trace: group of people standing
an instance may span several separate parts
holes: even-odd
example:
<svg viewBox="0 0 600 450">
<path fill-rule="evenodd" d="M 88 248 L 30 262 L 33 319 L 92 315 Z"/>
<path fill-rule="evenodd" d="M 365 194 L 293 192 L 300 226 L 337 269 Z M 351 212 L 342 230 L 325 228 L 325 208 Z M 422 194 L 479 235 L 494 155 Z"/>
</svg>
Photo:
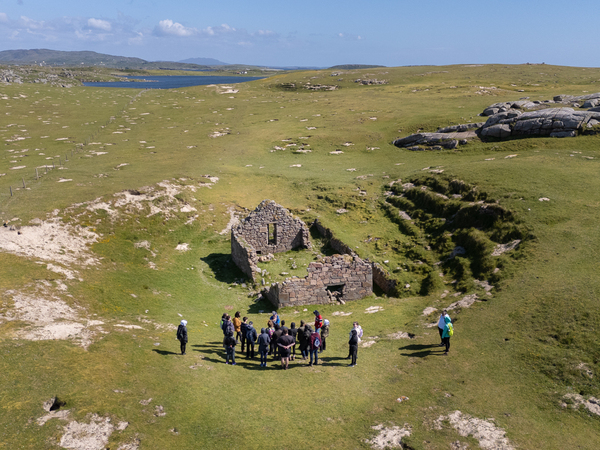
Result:
<svg viewBox="0 0 600 450">
<path fill-rule="evenodd" d="M 329 334 L 330 322 L 315 309 L 315 324 L 308 324 L 301 320 L 298 329 L 295 322 L 291 323 L 289 329 L 275 310 L 267 322 L 267 327 L 261 329 L 259 334 L 247 317 L 242 317 L 239 311 L 235 313 L 233 320 L 227 313 L 223 314 L 220 325 L 223 332 L 223 346 L 226 351 L 226 364 L 236 365 L 235 354 L 236 345 L 241 344 L 241 353 L 245 351 L 247 359 L 254 359 L 256 345 L 260 359 L 260 367 L 267 367 L 267 358 L 270 354 L 274 359 L 280 358 L 283 370 L 288 370 L 290 360 L 295 360 L 297 346 L 302 360 L 309 360 L 309 367 L 318 364 L 319 353 L 326 351 Z M 358 346 L 363 333 L 362 329 L 356 321 L 350 333 L 348 359 L 352 359 L 350 366 L 355 366 Z M 177 331 L 177 338 L 181 344 L 181 354 L 185 356 L 185 348 L 188 340 L 187 335 L 187 321 L 182 320 Z"/>
<path fill-rule="evenodd" d="M 293 321 L 288 328 L 275 310 L 268 321 L 266 328 L 261 328 L 260 335 L 246 316 L 242 318 L 240 312 L 236 312 L 233 319 L 227 313 L 223 314 L 220 326 L 223 332 L 223 345 L 226 351 L 226 364 L 236 365 L 235 356 L 235 348 L 240 342 L 242 354 L 246 348 L 246 357 L 253 360 L 255 356 L 255 346 L 258 345 L 258 352 L 260 356 L 260 367 L 267 367 L 267 356 L 272 355 L 274 359 L 280 357 L 283 370 L 288 370 L 290 360 L 295 360 L 297 345 L 303 361 L 309 359 L 309 367 L 318 364 L 318 355 L 326 350 L 330 324 L 329 320 L 323 318 L 319 312 L 314 310 L 315 320 L 314 324 L 307 324 L 301 319 L 299 328 Z M 441 341 L 439 345 L 445 347 L 444 356 L 448 354 L 450 347 L 450 338 L 453 334 L 453 324 L 446 310 L 443 310 L 438 321 L 438 328 Z M 358 345 L 363 335 L 363 331 L 358 322 L 354 322 L 349 337 L 349 353 L 346 359 L 351 359 L 350 367 L 357 366 L 357 359 Z M 188 338 L 186 320 L 182 320 L 178 328 L 176 337 L 180 342 L 181 355 L 185 355 Z"/>
</svg>

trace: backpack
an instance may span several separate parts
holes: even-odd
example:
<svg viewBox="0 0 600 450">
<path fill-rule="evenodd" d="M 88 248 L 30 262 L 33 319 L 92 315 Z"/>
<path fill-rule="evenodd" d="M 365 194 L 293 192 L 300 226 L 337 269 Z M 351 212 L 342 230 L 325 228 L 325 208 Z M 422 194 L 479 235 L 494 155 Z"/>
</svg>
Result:
<svg viewBox="0 0 600 450">
<path fill-rule="evenodd" d="M 319 348 L 321 344 L 321 341 L 319 337 L 317 336 L 314 341 L 314 346 L 315 348 Z"/>
<path fill-rule="evenodd" d="M 176 337 L 178 340 L 182 340 L 183 338 L 183 327 L 180 325 L 178 328 Z"/>
<path fill-rule="evenodd" d="M 255 329 L 250 327 L 248 327 L 247 334 L 246 339 L 247 337 L 247 341 L 251 344 L 254 344 L 255 342 Z"/>
<path fill-rule="evenodd" d="M 224 331 L 226 336 L 233 336 L 234 334 L 234 326 L 232 322 L 230 321 L 229 321 L 226 326 Z"/>
<path fill-rule="evenodd" d="M 452 337 L 454 333 L 453 328 L 453 327 L 452 323 L 448 323 L 448 334 L 451 338 Z"/>
</svg>

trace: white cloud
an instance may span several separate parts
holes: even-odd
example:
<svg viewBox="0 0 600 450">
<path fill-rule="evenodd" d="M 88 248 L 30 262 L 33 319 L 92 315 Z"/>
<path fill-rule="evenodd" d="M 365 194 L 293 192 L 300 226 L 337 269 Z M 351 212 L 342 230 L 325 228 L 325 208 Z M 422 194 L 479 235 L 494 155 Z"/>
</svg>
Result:
<svg viewBox="0 0 600 450">
<path fill-rule="evenodd" d="M 88 27 L 104 31 L 111 31 L 111 23 L 105 20 L 91 18 L 87 20 Z"/>
<path fill-rule="evenodd" d="M 159 22 L 154 31 L 156 35 L 163 36 L 169 35 L 183 37 L 188 37 L 193 35 L 197 33 L 197 29 L 193 28 L 186 27 L 178 22 L 174 22 L 170 19 L 166 19 Z"/>
<path fill-rule="evenodd" d="M 37 30 L 45 28 L 45 22 L 43 21 L 36 21 L 25 16 L 21 16 L 20 18 L 20 22 L 23 27 L 28 29 L 29 30 Z"/>
<path fill-rule="evenodd" d="M 0 12 L 0 23 L 8 23 L 9 21 L 8 17 L 6 13 Z"/>
</svg>

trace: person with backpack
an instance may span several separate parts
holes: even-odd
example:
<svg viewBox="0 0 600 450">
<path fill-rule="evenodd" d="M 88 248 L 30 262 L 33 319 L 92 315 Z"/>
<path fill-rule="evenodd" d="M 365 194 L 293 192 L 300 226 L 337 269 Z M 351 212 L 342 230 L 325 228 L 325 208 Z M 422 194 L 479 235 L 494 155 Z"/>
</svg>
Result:
<svg viewBox="0 0 600 450">
<path fill-rule="evenodd" d="M 321 329 L 321 344 L 319 352 L 322 353 L 325 349 L 326 351 L 326 340 L 329 335 L 329 329 L 330 323 L 328 319 L 324 319 L 322 328 Z"/>
<path fill-rule="evenodd" d="M 257 333 L 253 326 L 253 322 L 251 320 L 248 325 L 247 333 L 246 337 L 247 345 L 247 350 L 246 354 L 247 358 L 252 359 L 254 358 L 254 351 L 255 343 L 257 339 Z"/>
<path fill-rule="evenodd" d="M 181 355 L 185 355 L 186 353 L 186 345 L 188 341 L 188 335 L 186 325 L 187 325 L 187 321 L 185 320 L 181 320 L 181 322 L 177 329 L 176 338 L 180 341 L 180 345 Z"/>
<path fill-rule="evenodd" d="M 244 353 L 245 346 L 246 340 L 247 329 L 248 325 L 247 323 L 248 319 L 247 317 L 243 317 L 242 322 L 240 326 L 241 342 L 241 352 Z"/>
<path fill-rule="evenodd" d="M 350 334 L 349 345 L 349 352 L 351 356 L 352 360 L 350 364 L 347 366 L 351 367 L 355 367 L 357 363 L 356 361 L 357 359 L 358 342 L 359 342 L 358 334 L 356 329 L 353 329 Z"/>
<path fill-rule="evenodd" d="M 314 364 L 316 365 L 318 362 L 318 353 L 321 343 L 320 335 L 317 331 L 311 332 L 309 343 L 310 341 L 310 361 L 309 366 L 313 366 L 313 355 L 314 357 Z M 306 327 L 310 330 L 310 327 Z"/>
<path fill-rule="evenodd" d="M 439 345 L 440 347 L 445 345 L 442 337 L 445 325 L 445 317 L 448 316 L 447 311 L 448 310 L 444 309 L 439 318 L 438 323 L 438 329 L 441 342 Z"/>
<path fill-rule="evenodd" d="M 226 364 L 229 364 L 230 359 L 232 365 L 236 365 L 235 358 L 235 347 L 237 343 L 236 339 L 234 338 L 233 334 L 229 335 L 226 335 L 225 339 L 226 357 Z"/>
<path fill-rule="evenodd" d="M 257 340 L 258 346 L 258 350 L 260 358 L 260 367 L 267 367 L 267 357 L 269 350 L 269 345 L 271 340 L 265 328 L 261 328 L 261 333 Z"/>
<path fill-rule="evenodd" d="M 294 341 L 294 343 L 292 347 L 292 353 L 290 357 L 291 361 L 295 360 L 296 347 L 298 330 L 295 326 L 295 322 L 291 322 L 291 327 L 289 330 L 289 335 L 293 337 Z"/>
<path fill-rule="evenodd" d="M 446 315 L 444 319 L 445 320 L 445 324 L 442 336 L 443 342 L 445 346 L 446 351 L 445 349 L 444 355 L 448 355 L 449 350 L 450 346 L 450 339 L 453 335 L 453 325 L 451 320 L 449 316 Z"/>
<path fill-rule="evenodd" d="M 229 336 L 233 336 L 234 334 L 234 328 L 233 324 L 230 319 L 232 318 L 227 314 L 223 319 L 222 325 L 221 325 L 223 333 L 223 347 L 226 348 L 225 341 L 225 339 Z"/>
</svg>

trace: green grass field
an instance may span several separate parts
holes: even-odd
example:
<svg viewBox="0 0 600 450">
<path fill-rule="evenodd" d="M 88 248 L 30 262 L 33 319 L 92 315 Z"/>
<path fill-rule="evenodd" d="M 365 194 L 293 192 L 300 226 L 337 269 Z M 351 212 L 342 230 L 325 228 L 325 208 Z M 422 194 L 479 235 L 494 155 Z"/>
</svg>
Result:
<svg viewBox="0 0 600 450">
<path fill-rule="evenodd" d="M 56 227 L 72 226 L 70 242 L 94 233 L 98 237 L 79 249 L 96 263 L 67 260 L 69 239 L 52 251 L 55 241 L 41 243 L 30 256 L 5 247 L 0 254 L 0 449 L 64 449 L 68 422 L 90 423 L 91 414 L 130 424 L 124 430 L 114 430 L 102 448 L 179 449 L 214 448 L 370 448 L 376 425 L 411 428 L 403 443 L 413 449 L 449 449 L 452 442 L 478 449 L 476 436 L 461 436 L 445 417 L 457 410 L 505 430 L 506 445 L 486 448 L 555 449 L 600 447 L 600 418 L 583 407 L 573 409 L 565 394 L 600 397 L 600 326 L 598 265 L 600 209 L 600 137 L 540 138 L 483 143 L 477 140 L 455 150 L 412 152 L 392 146 L 395 138 L 448 125 L 485 120 L 477 115 L 490 104 L 527 97 L 539 101 L 560 94 L 581 95 L 600 91 L 600 69 L 529 65 L 487 65 L 292 72 L 230 87 L 206 86 L 167 91 L 74 87 L 66 89 L 36 84 L 0 85 L 0 219 L 9 226 L 21 226 L 22 239 L 28 238 L 31 219 L 47 219 L 56 211 Z M 318 219 L 361 256 L 384 265 L 403 287 L 395 296 L 379 294 L 358 301 L 317 307 L 331 322 L 331 333 L 320 365 L 311 368 L 297 359 L 286 372 L 270 360 L 266 370 L 238 353 L 238 366 L 226 366 L 218 322 L 223 312 L 240 312 L 262 328 L 273 306 L 255 301 L 260 287 L 249 284 L 231 261 L 228 225 L 232 212 L 243 218 L 264 199 L 273 199 L 307 222 Z M 385 194 L 393 180 L 421 182 L 429 177 L 443 183 L 458 178 L 511 214 L 510 220 L 473 231 L 469 222 L 456 229 L 448 229 L 434 209 L 454 206 L 426 204 L 426 199 L 410 198 L 418 216 L 411 229 L 396 218 L 406 196 L 392 204 Z M 425 307 L 443 308 L 473 292 L 485 301 L 452 313 L 456 330 L 449 356 L 443 356 L 435 326 L 439 312 L 423 317 Z M 315 254 L 292 251 L 260 265 L 271 273 L 266 282 L 279 280 L 281 271 L 300 276 Z M 357 319 L 374 345 L 358 349 L 358 367 L 347 368 L 348 333 Z M 47 414 L 41 404 L 55 395 L 66 402 L 69 420 L 54 418 L 39 426 L 37 419 Z M 40 327 L 75 323 L 75 336 L 41 340 Z M 488 250 L 518 232 L 523 241 L 517 249 L 493 259 Z M 311 306 L 279 310 L 286 323 L 314 320 Z M 460 264 L 443 263 L 460 238 L 474 244 Z M 188 319 L 188 354 L 180 357 L 174 329 L 182 318 Z M 34 318 L 28 312 L 48 303 L 64 305 L 56 314 Z M 477 276 L 494 284 L 489 297 L 471 281 Z M 305 83 L 340 86 L 334 91 L 304 89 Z M 387 84 L 364 86 L 354 82 L 360 78 L 387 80 Z M 327 243 L 314 236 L 315 250 L 328 253 Z M 399 330 L 416 335 L 414 339 L 392 339 Z M 83 335 L 90 338 L 86 349 L 79 344 Z M 370 306 L 380 306 L 383 310 L 367 315 Z M 186 243 L 189 251 L 175 250 Z"/>
</svg>

